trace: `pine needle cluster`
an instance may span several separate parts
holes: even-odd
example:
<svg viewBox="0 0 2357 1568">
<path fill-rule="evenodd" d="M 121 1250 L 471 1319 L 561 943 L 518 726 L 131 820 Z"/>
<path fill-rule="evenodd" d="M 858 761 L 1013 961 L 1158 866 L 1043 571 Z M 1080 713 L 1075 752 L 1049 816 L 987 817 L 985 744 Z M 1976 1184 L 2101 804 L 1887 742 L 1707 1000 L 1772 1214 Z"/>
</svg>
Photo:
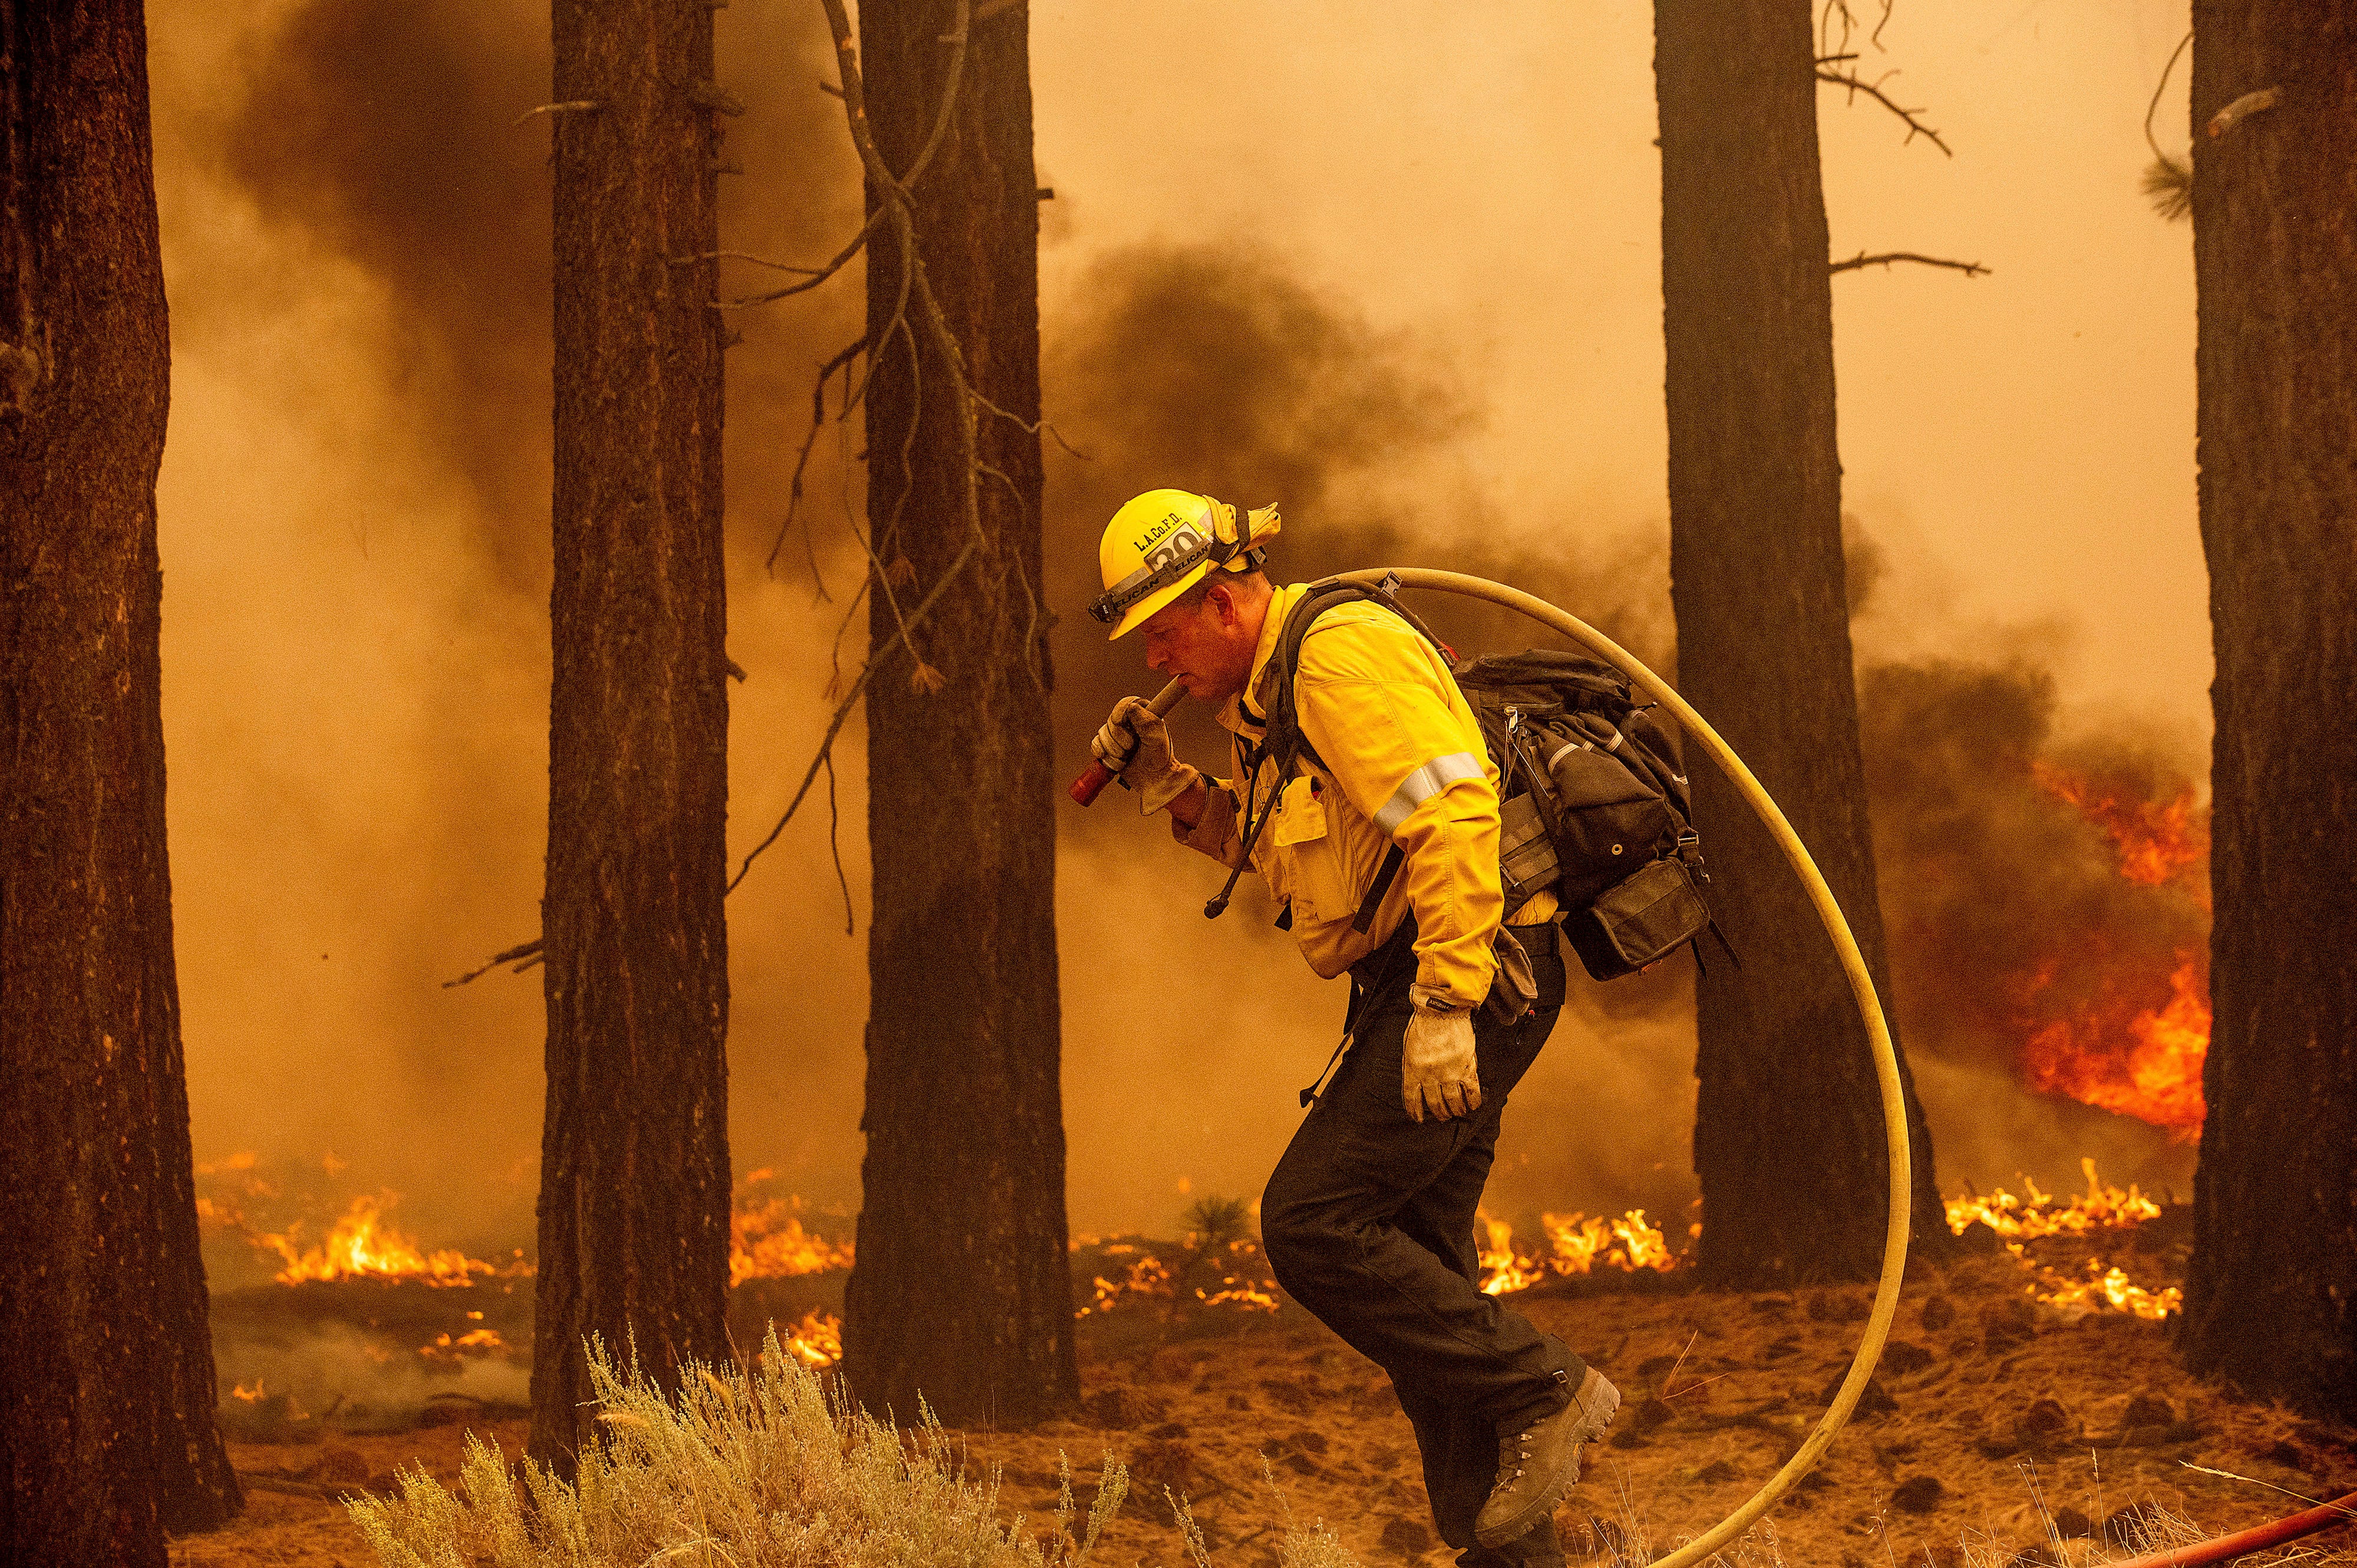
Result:
<svg viewBox="0 0 2357 1568">
<path fill-rule="evenodd" d="M 2192 169 L 2186 160 L 2160 154 L 2145 170 L 2141 181 L 2141 188 L 2157 213 L 2168 221 L 2178 221 L 2190 216 L 2192 198 Z"/>
</svg>

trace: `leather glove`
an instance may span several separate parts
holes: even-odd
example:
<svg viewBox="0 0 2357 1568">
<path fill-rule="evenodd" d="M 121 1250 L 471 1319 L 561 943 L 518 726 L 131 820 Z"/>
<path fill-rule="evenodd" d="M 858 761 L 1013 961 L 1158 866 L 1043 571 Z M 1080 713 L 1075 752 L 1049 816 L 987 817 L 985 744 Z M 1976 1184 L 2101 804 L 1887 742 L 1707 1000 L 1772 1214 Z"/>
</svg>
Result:
<svg viewBox="0 0 2357 1568">
<path fill-rule="evenodd" d="M 1092 742 L 1092 754 L 1127 787 L 1140 794 L 1142 813 L 1149 815 L 1166 808 L 1201 777 L 1199 769 L 1176 760 L 1165 719 L 1154 713 L 1144 698 L 1130 696 L 1121 699 Z"/>
<path fill-rule="evenodd" d="M 1441 1012 L 1429 1005 L 1435 996 L 1421 986 L 1411 987 L 1413 1011 L 1405 1030 L 1403 1052 L 1403 1104 L 1411 1118 L 1421 1122 L 1427 1113 L 1440 1122 L 1470 1113 L 1481 1105 L 1471 1011 L 1457 1005 Z"/>
</svg>

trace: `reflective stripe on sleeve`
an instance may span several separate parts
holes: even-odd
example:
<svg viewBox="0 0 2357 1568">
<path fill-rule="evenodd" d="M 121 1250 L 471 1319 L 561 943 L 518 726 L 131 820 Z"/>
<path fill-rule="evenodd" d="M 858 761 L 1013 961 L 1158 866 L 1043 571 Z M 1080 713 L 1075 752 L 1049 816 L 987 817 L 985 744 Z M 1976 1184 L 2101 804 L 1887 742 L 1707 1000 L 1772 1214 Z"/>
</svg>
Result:
<svg viewBox="0 0 2357 1568">
<path fill-rule="evenodd" d="M 1481 759 L 1465 751 L 1434 758 L 1409 773 L 1373 818 L 1373 822 L 1388 837 L 1395 834 L 1417 807 L 1455 781 L 1485 776 Z"/>
</svg>

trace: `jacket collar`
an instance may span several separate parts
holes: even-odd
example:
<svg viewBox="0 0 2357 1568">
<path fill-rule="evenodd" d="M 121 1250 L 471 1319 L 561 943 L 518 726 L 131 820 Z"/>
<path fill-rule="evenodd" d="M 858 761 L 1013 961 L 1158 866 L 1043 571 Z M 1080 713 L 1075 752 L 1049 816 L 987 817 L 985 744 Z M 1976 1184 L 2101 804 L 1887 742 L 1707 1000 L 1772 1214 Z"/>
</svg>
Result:
<svg viewBox="0 0 2357 1568">
<path fill-rule="evenodd" d="M 1286 622 L 1309 585 L 1297 583 L 1275 590 L 1269 602 L 1249 675 L 1243 692 L 1226 701 L 1216 715 L 1219 724 L 1248 740 L 1258 741 L 1265 734 L 1265 712 L 1256 701 L 1246 701 L 1258 696 L 1264 677 Z"/>
</svg>

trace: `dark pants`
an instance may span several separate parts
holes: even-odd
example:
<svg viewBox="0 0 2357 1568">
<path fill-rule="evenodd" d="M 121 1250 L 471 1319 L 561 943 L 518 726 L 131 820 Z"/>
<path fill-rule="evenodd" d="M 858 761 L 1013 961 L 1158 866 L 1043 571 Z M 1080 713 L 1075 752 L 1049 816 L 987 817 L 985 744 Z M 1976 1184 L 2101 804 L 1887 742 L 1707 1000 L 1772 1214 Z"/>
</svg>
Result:
<svg viewBox="0 0 2357 1568">
<path fill-rule="evenodd" d="M 1448 1545 L 1473 1549 L 1461 1563 L 1545 1563 L 1562 1556 L 1548 1525 L 1496 1553 L 1475 1547 L 1474 1520 L 1495 1479 L 1500 1426 L 1523 1424 L 1563 1407 L 1585 1373 L 1584 1364 L 1563 1344 L 1479 1289 L 1476 1210 L 1491 1169 L 1504 1103 L 1550 1034 L 1565 997 L 1566 972 L 1549 925 L 1523 933 L 1539 985 L 1537 1004 L 1516 1025 L 1475 1026 L 1481 1108 L 1465 1119 L 1413 1121 L 1402 1104 L 1402 1058 L 1415 931 L 1412 921 L 1352 970 L 1354 1002 L 1367 996 L 1351 1048 L 1293 1139 L 1268 1183 L 1261 1214 L 1265 1254 L 1279 1283 L 1293 1298 L 1387 1372 L 1415 1433 L 1436 1522 Z"/>
</svg>

